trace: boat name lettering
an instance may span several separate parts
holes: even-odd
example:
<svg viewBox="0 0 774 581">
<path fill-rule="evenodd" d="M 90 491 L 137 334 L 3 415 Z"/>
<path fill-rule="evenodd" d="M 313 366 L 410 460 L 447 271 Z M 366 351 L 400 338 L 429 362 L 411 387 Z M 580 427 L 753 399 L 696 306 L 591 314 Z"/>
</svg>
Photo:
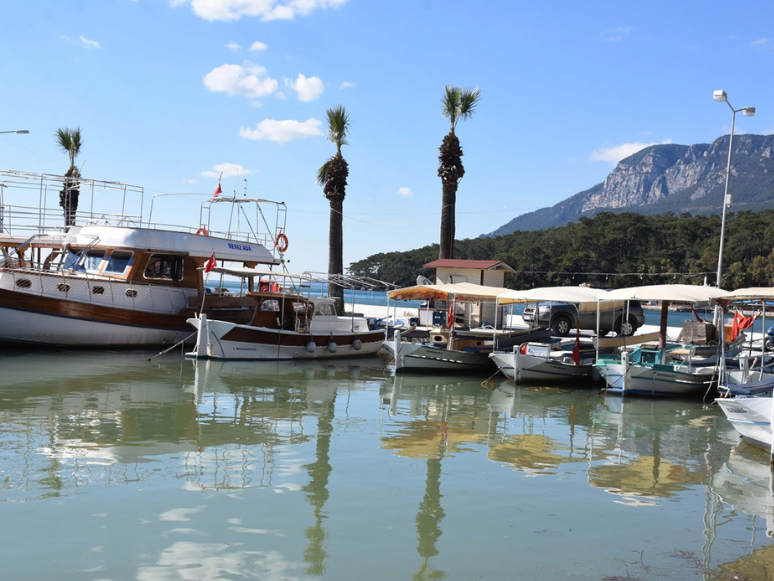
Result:
<svg viewBox="0 0 774 581">
<path fill-rule="evenodd" d="M 237 250 L 250 251 L 252 250 L 251 246 L 247 244 L 228 243 L 228 247 L 231 249 Z"/>
<path fill-rule="evenodd" d="M 731 413 L 743 414 L 747 414 L 747 411 L 743 408 L 733 408 L 729 407 L 728 410 Z"/>
</svg>

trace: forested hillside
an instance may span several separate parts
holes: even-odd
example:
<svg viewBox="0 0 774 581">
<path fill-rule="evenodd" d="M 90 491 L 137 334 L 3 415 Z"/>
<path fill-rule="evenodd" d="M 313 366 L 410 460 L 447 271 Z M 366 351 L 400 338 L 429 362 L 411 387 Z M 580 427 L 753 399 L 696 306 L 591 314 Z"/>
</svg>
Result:
<svg viewBox="0 0 774 581">
<path fill-rule="evenodd" d="M 537 231 L 520 231 L 504 236 L 461 240 L 455 243 L 455 258 L 502 260 L 517 271 L 516 275 L 509 274 L 505 284 L 511 288 L 589 283 L 595 286 L 612 288 L 645 284 L 681 283 L 692 284 L 715 284 L 721 219 L 718 215 L 649 215 L 605 212 L 561 227 Z M 774 286 L 774 209 L 757 212 L 729 213 L 727 217 L 722 288 L 729 289 L 751 286 Z M 349 271 L 355 276 L 369 276 L 401 286 L 414 285 L 417 275 L 432 277 L 434 272 L 421 266 L 438 258 L 438 244 L 406 252 L 380 253 L 351 264 Z"/>
</svg>

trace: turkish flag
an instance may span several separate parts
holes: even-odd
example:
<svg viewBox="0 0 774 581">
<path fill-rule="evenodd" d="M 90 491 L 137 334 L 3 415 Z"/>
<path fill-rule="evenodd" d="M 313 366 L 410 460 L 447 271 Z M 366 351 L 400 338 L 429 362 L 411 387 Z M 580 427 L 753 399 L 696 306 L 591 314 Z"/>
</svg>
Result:
<svg viewBox="0 0 774 581">
<path fill-rule="evenodd" d="M 576 366 L 580 364 L 580 322 L 578 317 L 577 326 L 576 339 L 574 345 L 572 359 Z"/>
<path fill-rule="evenodd" d="M 211 256 L 208 260 L 206 264 L 204 269 L 207 273 L 213 270 L 216 266 L 216 260 L 213 252 Z"/>
<path fill-rule="evenodd" d="M 213 197 L 217 197 L 221 192 L 222 194 L 221 183 L 222 173 L 221 173 L 219 178 L 215 192 L 213 196 Z"/>
</svg>

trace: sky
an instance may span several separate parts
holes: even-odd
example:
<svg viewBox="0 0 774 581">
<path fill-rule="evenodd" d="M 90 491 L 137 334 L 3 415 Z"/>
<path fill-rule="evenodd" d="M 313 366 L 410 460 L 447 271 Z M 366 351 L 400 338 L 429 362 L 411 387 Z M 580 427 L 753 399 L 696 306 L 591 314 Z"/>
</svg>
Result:
<svg viewBox="0 0 774 581">
<path fill-rule="evenodd" d="M 350 116 L 350 141 L 342 150 L 350 171 L 344 206 L 344 266 L 380 252 L 412 250 L 440 241 L 441 180 L 437 177 L 438 149 L 450 126 L 440 109 L 445 85 L 481 88 L 481 99 L 472 116 L 459 122 L 456 132 L 464 152 L 465 177 L 459 183 L 456 211 L 457 239 L 474 238 L 498 228 L 520 214 L 553 205 L 604 180 L 620 159 L 654 143 L 709 143 L 730 131 L 732 109 L 712 99 L 713 90 L 724 89 L 733 108 L 756 106 L 755 117 L 737 115 L 734 133 L 774 133 L 774 3 L 754 0 L 738 7 L 717 0 L 629 2 L 396 0 L 9 0 L 0 4 L 3 33 L 0 37 L 0 132 L 26 128 L 30 134 L 0 134 L 0 169 L 62 175 L 69 164 L 52 137 L 57 128 L 82 128 L 83 146 L 77 162 L 84 177 L 142 185 L 148 204 L 153 195 L 174 193 L 213 194 L 222 171 L 223 191 L 286 202 L 289 270 L 327 272 L 329 205 L 315 179 L 318 168 L 336 152 L 325 133 L 326 109 L 343 104 Z M 197 226 L 202 195 L 180 197 L 168 218 Z"/>
</svg>

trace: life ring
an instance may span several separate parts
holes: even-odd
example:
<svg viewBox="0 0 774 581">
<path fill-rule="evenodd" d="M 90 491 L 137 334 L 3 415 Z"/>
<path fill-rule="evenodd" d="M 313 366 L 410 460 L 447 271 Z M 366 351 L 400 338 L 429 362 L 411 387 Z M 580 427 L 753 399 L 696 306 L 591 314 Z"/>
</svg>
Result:
<svg viewBox="0 0 774 581">
<path fill-rule="evenodd" d="M 209 234 L 206 228 L 202 226 L 203 227 L 199 228 L 196 232 L 196 235 L 201 235 L 208 236 Z"/>
<path fill-rule="evenodd" d="M 281 231 L 277 236 L 275 240 L 275 246 L 279 251 L 284 253 L 288 247 L 288 239 L 286 235 Z"/>
</svg>

